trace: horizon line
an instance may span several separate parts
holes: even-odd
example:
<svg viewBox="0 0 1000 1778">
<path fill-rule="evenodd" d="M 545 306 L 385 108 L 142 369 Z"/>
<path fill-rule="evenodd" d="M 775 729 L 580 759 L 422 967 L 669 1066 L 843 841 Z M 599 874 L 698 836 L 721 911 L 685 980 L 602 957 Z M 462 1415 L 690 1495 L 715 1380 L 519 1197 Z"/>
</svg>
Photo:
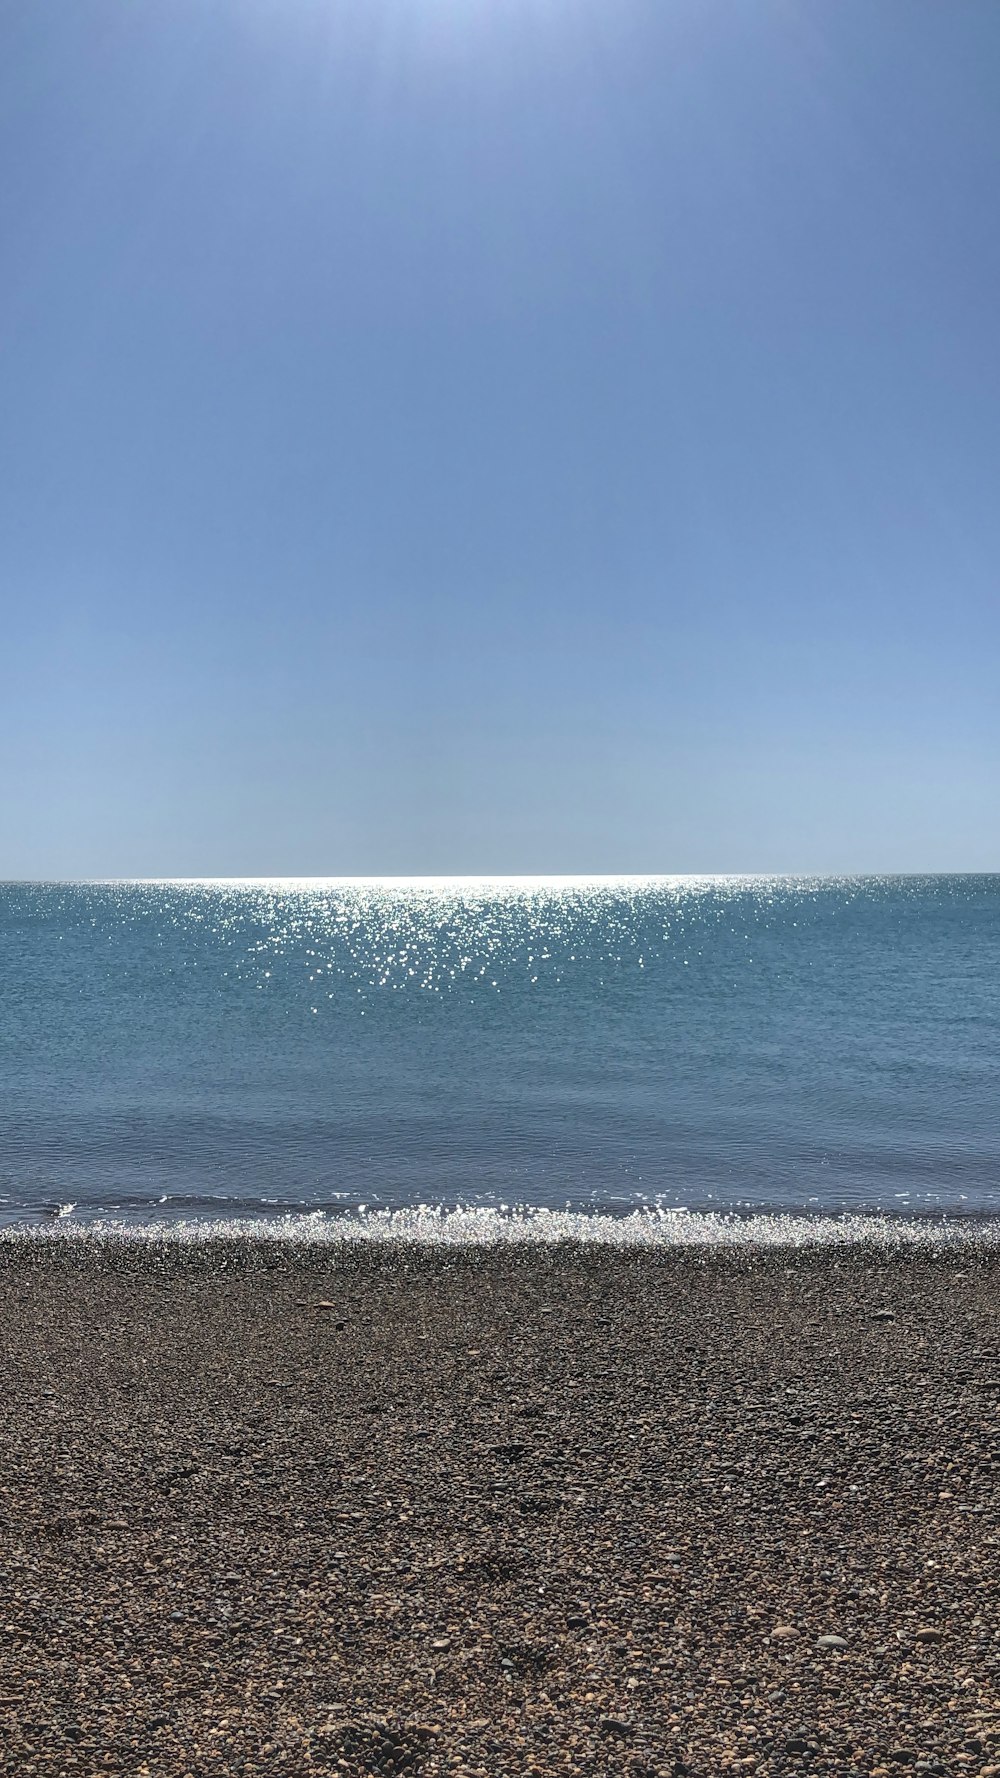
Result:
<svg viewBox="0 0 1000 1778">
<path fill-rule="evenodd" d="M 325 887 L 348 886 L 394 887 L 553 886 L 668 884 L 706 882 L 792 881 L 805 882 L 1000 876 L 1000 869 L 956 870 L 815 869 L 782 871 L 752 870 L 712 871 L 587 872 L 387 873 L 351 873 L 324 875 L 136 875 L 80 877 L 22 877 L 0 878 L 0 887 L 103 887 L 107 886 L 276 887 Z"/>
</svg>

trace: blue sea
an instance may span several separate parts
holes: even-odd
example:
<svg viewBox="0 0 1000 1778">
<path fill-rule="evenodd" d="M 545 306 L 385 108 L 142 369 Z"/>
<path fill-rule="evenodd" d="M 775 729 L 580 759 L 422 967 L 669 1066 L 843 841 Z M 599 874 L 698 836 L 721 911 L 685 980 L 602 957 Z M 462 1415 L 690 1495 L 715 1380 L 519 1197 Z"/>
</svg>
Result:
<svg viewBox="0 0 1000 1778">
<path fill-rule="evenodd" d="M 0 1218 L 7 1226 L 64 1222 L 155 1227 L 273 1220 L 313 1229 L 382 1216 L 549 1218 L 643 1219 L 877 1215 L 994 1216 L 1000 1206 L 1000 876 L 131 882 L 0 885 Z"/>
</svg>

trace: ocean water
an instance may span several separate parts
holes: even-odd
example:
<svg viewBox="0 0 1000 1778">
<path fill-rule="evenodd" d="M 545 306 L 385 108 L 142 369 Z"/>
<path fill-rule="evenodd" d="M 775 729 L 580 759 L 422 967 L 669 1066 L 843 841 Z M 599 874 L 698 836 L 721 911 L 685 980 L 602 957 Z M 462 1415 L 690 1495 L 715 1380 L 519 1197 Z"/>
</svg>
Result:
<svg viewBox="0 0 1000 1778">
<path fill-rule="evenodd" d="M 1000 876 L 674 879 L 180 882 L 0 886 L 0 1222 L 9 1225 L 124 1223 L 138 1228 L 275 1218 L 310 1227 L 461 1211 L 456 1228 L 515 1213 L 571 1230 L 585 1213 L 643 1222 L 877 1215 L 994 1216 L 1000 1209 Z"/>
</svg>

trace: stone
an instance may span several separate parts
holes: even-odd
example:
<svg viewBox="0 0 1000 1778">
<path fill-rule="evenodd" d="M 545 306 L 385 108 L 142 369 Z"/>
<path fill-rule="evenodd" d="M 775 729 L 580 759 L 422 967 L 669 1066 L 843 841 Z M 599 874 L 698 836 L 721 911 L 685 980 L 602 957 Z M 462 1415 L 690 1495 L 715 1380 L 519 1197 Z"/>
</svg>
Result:
<svg viewBox="0 0 1000 1778">
<path fill-rule="evenodd" d="M 927 1644 L 936 1644 L 943 1641 L 943 1632 L 933 1626 L 926 1626 L 916 1629 L 915 1640 L 920 1643 Z"/>
<path fill-rule="evenodd" d="M 771 1631 L 771 1640 L 786 1640 L 797 1637 L 800 1633 L 797 1627 L 793 1625 L 783 1624 L 779 1624 Z"/>
<path fill-rule="evenodd" d="M 601 1716 L 599 1724 L 602 1733 L 622 1739 L 627 1738 L 633 1733 L 632 1726 L 622 1718 L 611 1716 Z"/>
<path fill-rule="evenodd" d="M 820 1636 L 817 1642 L 817 1646 L 822 1649 L 840 1649 L 848 1647 L 846 1639 L 836 1634 L 831 1633 Z"/>
</svg>

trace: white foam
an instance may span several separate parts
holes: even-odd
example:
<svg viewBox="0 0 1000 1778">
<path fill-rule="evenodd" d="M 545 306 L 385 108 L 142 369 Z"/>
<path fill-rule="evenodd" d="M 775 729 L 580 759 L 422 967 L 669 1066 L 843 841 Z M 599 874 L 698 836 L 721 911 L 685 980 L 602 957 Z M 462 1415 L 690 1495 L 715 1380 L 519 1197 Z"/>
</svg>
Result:
<svg viewBox="0 0 1000 1778">
<path fill-rule="evenodd" d="M 856 1246 L 946 1248 L 969 1244 L 1000 1248 L 1000 1219 L 895 1216 L 874 1212 L 811 1216 L 798 1213 L 741 1214 L 646 1208 L 619 1216 L 570 1210 L 419 1207 L 360 1211 L 355 1214 L 290 1214 L 279 1217 L 127 1221 L 103 1218 L 73 1225 L 13 1226 L 0 1231 L 0 1243 L 33 1241 L 189 1244 L 210 1241 L 264 1241 L 306 1246 L 395 1243 L 441 1247 L 505 1247 L 523 1244 L 552 1245 L 566 1242 L 622 1248 L 734 1248 L 755 1249 Z"/>
</svg>

